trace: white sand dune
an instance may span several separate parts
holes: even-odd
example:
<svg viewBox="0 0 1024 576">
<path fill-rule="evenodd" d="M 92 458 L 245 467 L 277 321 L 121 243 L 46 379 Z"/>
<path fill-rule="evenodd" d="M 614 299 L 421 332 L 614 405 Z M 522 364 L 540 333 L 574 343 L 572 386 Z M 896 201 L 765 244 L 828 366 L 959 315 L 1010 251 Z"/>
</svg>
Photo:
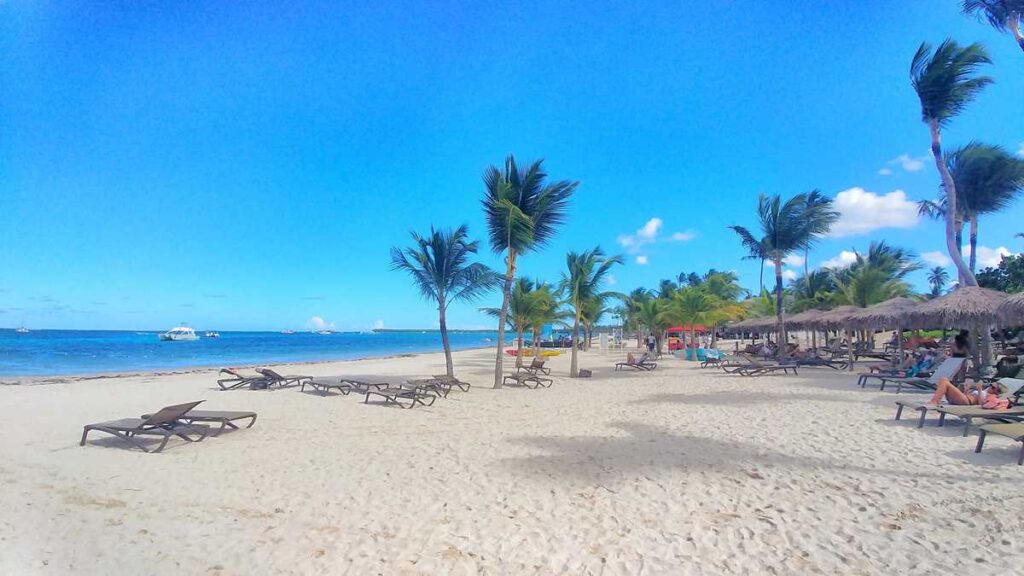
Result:
<svg viewBox="0 0 1024 576">
<path fill-rule="evenodd" d="M 0 387 L 3 422 L 0 426 L 0 573 L 7 574 L 844 574 L 1010 573 L 1024 566 L 1024 469 L 1015 466 L 1017 446 L 994 437 L 981 455 L 972 453 L 975 437 L 962 438 L 959 424 L 918 430 L 911 421 L 892 422 L 894 394 L 856 388 L 851 376 L 826 369 L 805 369 L 800 376 L 738 377 L 667 358 L 655 373 L 612 372 L 613 357 L 588 352 L 580 364 L 596 369 L 594 379 L 569 380 L 566 355 L 552 361 L 556 383 L 550 390 L 490 389 L 491 350 L 456 352 L 457 372 L 475 387 L 425 408 L 406 410 L 364 404 L 354 396 L 323 397 L 296 390 L 219 392 L 212 372 L 114 378 L 49 385 Z M 207 399 L 204 408 L 256 410 L 260 415 L 255 427 L 190 445 L 174 440 L 162 454 L 146 454 L 99 435 L 84 449 L 77 444 L 84 423 L 129 416 L 192 399 Z M 422 376 L 442 371 L 443 356 L 434 354 L 406 358 L 282 367 L 281 372 Z"/>
</svg>

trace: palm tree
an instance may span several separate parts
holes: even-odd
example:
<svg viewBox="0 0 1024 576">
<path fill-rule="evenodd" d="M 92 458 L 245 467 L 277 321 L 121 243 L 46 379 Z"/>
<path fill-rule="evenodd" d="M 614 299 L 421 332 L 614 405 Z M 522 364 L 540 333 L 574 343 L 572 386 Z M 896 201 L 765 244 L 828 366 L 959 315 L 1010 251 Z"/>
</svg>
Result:
<svg viewBox="0 0 1024 576">
<path fill-rule="evenodd" d="M 898 296 L 910 296 L 913 291 L 904 278 L 911 273 L 920 269 L 921 265 L 910 252 L 900 248 L 890 246 L 883 241 L 872 242 L 866 255 L 857 253 L 856 260 L 849 268 L 838 270 L 831 270 L 836 289 L 832 303 L 867 307 Z"/>
<path fill-rule="evenodd" d="M 607 301 L 613 296 L 609 293 L 603 293 L 587 299 L 583 302 L 581 314 L 581 322 L 583 326 L 584 334 L 584 350 L 590 349 L 593 333 L 593 329 L 601 320 L 605 314 L 612 311 L 607 305 Z"/>
<path fill-rule="evenodd" d="M 658 294 L 658 298 L 663 299 L 670 299 L 679 286 L 676 282 L 670 279 L 662 279 L 659 283 Z"/>
<path fill-rule="evenodd" d="M 978 221 L 980 215 L 992 213 L 1005 209 L 1024 188 L 1024 160 L 1014 156 L 999 146 L 972 142 L 945 155 L 945 162 L 954 182 L 959 213 L 955 217 L 955 241 L 958 247 L 962 246 L 962 228 L 965 223 L 970 223 L 970 255 L 968 267 L 973 274 L 976 269 Z M 919 213 L 935 218 L 945 217 L 946 202 L 944 193 L 937 201 L 919 201 Z"/>
<path fill-rule="evenodd" d="M 524 278 L 519 278 L 514 282 L 509 301 L 509 307 L 506 317 L 507 327 L 516 333 L 516 347 L 517 351 L 516 368 L 521 367 L 524 347 L 524 341 L 523 337 L 526 331 L 532 324 L 533 317 L 536 313 L 535 308 L 541 304 L 535 295 L 533 282 Z M 501 310 L 497 308 L 483 308 L 480 310 L 494 317 L 500 317 Z"/>
<path fill-rule="evenodd" d="M 1010 31 L 1020 48 L 1024 51 L 1024 39 L 1020 27 L 1021 20 L 1024 15 L 1024 0 L 963 0 L 962 9 L 964 14 L 971 14 L 987 20 L 993 28 L 1000 32 Z"/>
<path fill-rule="evenodd" d="M 391 248 L 392 269 L 409 272 L 422 297 L 437 303 L 440 332 L 445 355 L 447 375 L 454 376 L 452 358 L 446 323 L 446 312 L 450 303 L 458 301 L 472 301 L 498 286 L 499 279 L 494 272 L 482 264 L 469 262 L 470 255 L 476 254 L 480 242 L 468 240 L 468 228 L 464 225 L 454 230 L 436 230 L 432 227 L 427 237 L 411 232 L 414 245 L 403 249 L 396 247 Z"/>
<path fill-rule="evenodd" d="M 946 269 L 940 266 L 935 266 L 928 271 L 927 280 L 931 288 L 931 292 L 930 296 L 933 298 L 940 296 L 949 279 L 949 275 Z"/>
<path fill-rule="evenodd" d="M 641 330 L 644 325 L 640 318 L 640 307 L 645 303 L 650 301 L 654 296 L 653 291 L 641 287 L 633 290 L 624 298 L 623 304 L 625 315 L 623 324 L 625 329 L 635 330 L 637 335 L 637 343 L 639 349 L 642 344 L 642 337 Z"/>
<path fill-rule="evenodd" d="M 833 209 L 833 200 L 822 194 L 817 188 L 807 194 L 806 202 L 807 216 L 809 218 L 812 229 L 811 237 L 804 247 L 803 259 L 805 276 L 809 273 L 809 249 L 819 237 L 825 235 L 838 218 L 840 214 Z"/>
<path fill-rule="evenodd" d="M 691 360 L 697 360 L 695 331 L 698 324 L 703 325 L 711 329 L 714 334 L 716 324 L 737 316 L 742 313 L 742 308 L 734 302 L 727 302 L 711 293 L 702 286 L 687 286 L 677 291 L 663 313 L 666 320 L 690 326 L 689 343 L 693 346 Z"/>
<path fill-rule="evenodd" d="M 764 257 L 773 262 L 775 274 L 775 310 L 777 321 L 778 342 L 785 343 L 782 270 L 782 262 L 789 255 L 808 246 L 827 231 L 837 216 L 829 204 L 821 205 L 809 202 L 807 194 L 798 194 L 783 203 L 779 195 L 768 196 L 761 193 L 758 202 L 758 216 L 763 236 L 758 240 L 747 228 L 740 226 L 730 226 L 739 236 L 750 257 L 756 255 Z M 786 347 L 780 345 L 780 355 Z"/>
<path fill-rule="evenodd" d="M 653 299 L 641 303 L 637 313 L 637 318 L 639 325 L 644 327 L 655 337 L 657 353 L 660 354 L 662 347 L 662 343 L 665 331 L 671 326 L 671 321 L 667 319 L 664 313 L 668 301 L 664 299 Z"/>
<path fill-rule="evenodd" d="M 549 284 L 538 280 L 531 295 L 535 300 L 530 317 L 530 326 L 532 333 L 534 354 L 535 358 L 539 357 L 541 333 L 545 325 L 553 324 L 562 322 L 571 316 L 562 309 Z"/>
<path fill-rule="evenodd" d="M 542 160 L 535 161 L 524 171 L 520 171 L 512 155 L 506 159 L 503 170 L 491 165 L 485 172 L 483 178 L 486 190 L 483 203 L 491 247 L 494 253 L 506 253 L 506 270 L 499 318 L 494 380 L 494 388 L 502 387 L 504 332 L 512 285 L 519 255 L 543 247 L 552 239 L 558 227 L 565 221 L 569 199 L 580 183 L 568 181 L 547 182 L 548 177 L 542 166 Z"/>
<path fill-rule="evenodd" d="M 958 213 L 956 186 L 943 157 L 941 143 L 941 128 L 964 109 L 992 79 L 976 74 L 980 67 L 991 62 L 984 48 L 977 43 L 961 48 L 954 40 L 946 39 L 933 52 L 929 43 L 922 43 L 912 59 L 910 72 L 912 84 L 920 99 L 922 119 L 928 126 L 931 134 L 931 149 L 936 166 L 941 176 L 946 198 L 946 238 L 947 250 L 965 284 L 976 287 L 977 282 L 973 274 L 967 267 L 956 245 L 955 235 L 956 217 Z"/>
<path fill-rule="evenodd" d="M 574 316 L 570 377 L 578 377 L 578 341 L 580 324 L 586 303 L 590 300 L 612 294 L 600 291 L 601 286 L 613 265 L 623 263 L 622 255 L 607 257 L 600 247 L 580 253 L 570 252 L 566 256 L 567 270 L 563 275 L 560 288 L 573 312 Z"/>
<path fill-rule="evenodd" d="M 739 278 L 736 272 L 720 272 L 711 270 L 704 277 L 703 282 L 699 285 L 709 293 L 727 302 L 733 302 L 737 300 L 742 296 L 750 294 L 739 285 Z"/>
</svg>

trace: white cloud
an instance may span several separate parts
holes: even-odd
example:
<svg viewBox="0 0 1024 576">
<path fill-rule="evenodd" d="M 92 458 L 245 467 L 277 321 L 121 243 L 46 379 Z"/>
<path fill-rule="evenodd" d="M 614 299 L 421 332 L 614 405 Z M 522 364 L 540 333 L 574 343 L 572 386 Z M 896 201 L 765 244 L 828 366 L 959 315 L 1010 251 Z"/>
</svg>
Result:
<svg viewBox="0 0 1024 576">
<path fill-rule="evenodd" d="M 949 266 L 951 262 L 950 258 L 945 253 L 938 251 L 921 252 L 921 258 L 924 262 L 934 266 L 945 267 Z"/>
<path fill-rule="evenodd" d="M 789 281 L 793 281 L 797 279 L 797 274 L 794 270 L 786 269 L 782 273 L 783 279 Z"/>
<path fill-rule="evenodd" d="M 616 241 L 631 254 L 636 254 L 642 251 L 643 247 L 657 242 L 666 240 L 665 238 L 659 236 L 663 227 L 663 219 L 656 217 L 652 217 L 640 228 L 636 230 L 633 234 L 620 234 Z M 691 241 L 697 234 L 691 231 L 685 232 L 676 232 L 670 235 L 667 240 L 679 242 Z"/>
<path fill-rule="evenodd" d="M 606 284 L 610 286 L 614 286 L 617 282 L 617 278 L 613 275 L 609 274 L 606 278 Z"/>
<path fill-rule="evenodd" d="M 880 169 L 879 168 L 878 175 L 884 176 L 888 176 L 893 174 L 892 170 L 888 167 L 884 167 Z"/>
<path fill-rule="evenodd" d="M 912 157 L 908 154 L 905 153 L 887 162 L 885 166 L 891 166 L 898 165 L 904 170 L 908 172 L 916 172 L 922 170 L 925 166 L 925 162 L 931 157 L 927 155 L 916 157 Z"/>
<path fill-rule="evenodd" d="M 907 199 L 906 193 L 901 190 L 895 190 L 884 195 L 879 195 L 859 187 L 855 187 L 837 193 L 833 207 L 841 214 L 838 220 L 833 226 L 828 236 L 839 237 L 868 233 L 883 228 L 912 228 L 919 222 L 918 207 L 916 203 Z"/>
<path fill-rule="evenodd" d="M 1017 154 L 1019 156 L 1024 157 L 1024 142 L 1021 142 Z"/>
<path fill-rule="evenodd" d="M 313 315 L 306 323 L 306 326 L 312 330 L 334 330 L 336 325 L 332 322 L 326 322 L 322 317 Z"/>
<path fill-rule="evenodd" d="M 848 251 L 844 250 L 837 256 L 821 263 L 820 267 L 825 268 L 840 269 L 847 268 L 857 261 L 857 254 L 852 251 Z"/>
<path fill-rule="evenodd" d="M 648 264 L 648 257 L 644 255 L 639 255 L 635 257 L 635 262 L 640 265 L 644 265 Z"/>
<path fill-rule="evenodd" d="M 989 267 L 997 267 L 1003 256 L 1009 256 L 1013 254 L 1005 247 L 1001 246 L 995 249 L 984 246 L 978 246 L 977 261 L 977 266 L 979 269 Z M 963 251 L 964 259 L 969 258 L 971 251 L 970 246 L 966 245 Z"/>
<path fill-rule="evenodd" d="M 792 254 L 783 259 L 783 263 L 791 266 L 798 267 L 803 265 L 805 261 L 804 256 L 797 254 Z"/>
<path fill-rule="evenodd" d="M 373 325 L 374 330 L 380 330 L 384 328 L 384 324 L 383 320 L 376 320 Z"/>
</svg>

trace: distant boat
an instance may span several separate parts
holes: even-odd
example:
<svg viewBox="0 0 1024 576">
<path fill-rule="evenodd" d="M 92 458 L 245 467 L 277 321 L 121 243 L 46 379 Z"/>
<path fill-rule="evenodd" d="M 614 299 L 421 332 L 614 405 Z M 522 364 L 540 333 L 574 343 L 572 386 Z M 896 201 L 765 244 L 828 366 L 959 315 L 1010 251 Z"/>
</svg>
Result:
<svg viewBox="0 0 1024 576">
<path fill-rule="evenodd" d="M 18 333 L 28 333 L 31 331 L 30 330 L 23 326 L 21 326 L 16 329 L 17 334 Z"/>
<path fill-rule="evenodd" d="M 334 331 L 330 330 L 321 330 L 313 332 L 320 335 L 329 335 L 334 333 Z"/>
<path fill-rule="evenodd" d="M 220 336 L 219 332 L 213 331 L 208 331 L 203 335 L 207 338 L 219 338 Z"/>
<path fill-rule="evenodd" d="M 187 341 L 198 340 L 198 336 L 192 328 L 185 326 L 180 326 L 172 329 L 159 335 L 159 339 L 162 341 Z"/>
<path fill-rule="evenodd" d="M 286 329 L 281 331 L 281 334 L 294 334 L 294 331 L 289 329 Z"/>
</svg>

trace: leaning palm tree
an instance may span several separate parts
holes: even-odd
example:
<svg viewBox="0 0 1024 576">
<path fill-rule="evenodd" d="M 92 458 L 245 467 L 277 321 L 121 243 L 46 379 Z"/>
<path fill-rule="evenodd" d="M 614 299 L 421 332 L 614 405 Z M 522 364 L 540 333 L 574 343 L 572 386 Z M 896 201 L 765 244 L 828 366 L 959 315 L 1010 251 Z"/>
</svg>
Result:
<svg viewBox="0 0 1024 576">
<path fill-rule="evenodd" d="M 941 266 L 935 266 L 928 271 L 927 280 L 931 288 L 930 296 L 933 298 L 940 296 L 949 279 L 949 275 L 946 269 Z"/>
<path fill-rule="evenodd" d="M 779 195 L 768 196 L 761 193 L 758 202 L 758 215 L 762 236 L 759 240 L 747 228 L 740 226 L 730 226 L 739 236 L 750 257 L 754 255 L 761 255 L 773 263 L 775 275 L 775 305 L 777 338 L 780 343 L 785 342 L 782 268 L 783 260 L 789 255 L 810 245 L 819 237 L 826 233 L 838 215 L 828 205 L 822 206 L 808 202 L 808 194 L 798 194 L 783 203 Z M 780 346 L 780 355 L 784 350 L 784 346 Z"/>
<path fill-rule="evenodd" d="M 959 249 L 962 245 L 962 229 L 965 224 L 970 224 L 969 246 L 970 252 L 968 267 L 973 274 L 976 270 L 978 229 L 979 216 L 1004 210 L 1024 188 L 1024 160 L 1013 155 L 1000 146 L 972 142 L 945 155 L 945 162 L 954 182 L 957 199 L 958 214 L 954 215 L 955 241 Z M 945 193 L 933 202 L 928 200 L 919 202 L 919 213 L 935 218 L 945 218 L 946 212 Z"/>
<path fill-rule="evenodd" d="M 483 178 L 486 190 L 483 203 L 489 234 L 490 244 L 494 253 L 506 253 L 506 270 L 499 318 L 494 380 L 494 388 L 502 387 L 503 371 L 503 354 L 506 318 L 518 258 L 521 254 L 543 247 L 552 239 L 559 225 L 565 221 L 569 199 L 580 183 L 568 181 L 548 182 L 548 177 L 542 166 L 542 160 L 535 161 L 524 171 L 519 170 L 514 158 L 511 154 L 506 160 L 503 169 L 491 165 L 485 172 Z"/>
<path fill-rule="evenodd" d="M 405 249 L 393 247 L 391 251 L 392 269 L 409 272 L 422 297 L 437 303 L 439 318 L 439 327 L 445 355 L 447 375 L 454 376 L 453 365 L 446 320 L 447 307 L 454 301 L 473 301 L 497 286 L 499 282 L 497 275 L 483 264 L 469 262 L 470 256 L 478 251 L 479 241 L 468 241 L 468 228 L 464 225 L 454 230 L 436 230 L 432 227 L 427 237 L 411 232 L 414 245 Z"/>
<path fill-rule="evenodd" d="M 560 289 L 574 313 L 573 336 L 573 345 L 571 357 L 570 377 L 578 377 L 578 346 L 579 330 L 584 307 L 589 300 L 606 297 L 612 293 L 601 292 L 601 287 L 612 266 L 623 263 L 623 257 L 618 255 L 607 257 L 600 247 L 580 253 L 570 252 L 566 256 L 567 271 L 563 273 Z"/>
<path fill-rule="evenodd" d="M 1024 51 L 1024 36 L 1021 31 L 1021 20 L 1024 16 L 1024 0 L 963 0 L 962 9 L 964 14 L 971 14 L 988 21 L 991 26 L 1000 32 L 1011 32 L 1019 47 Z"/>
<path fill-rule="evenodd" d="M 946 199 L 946 238 L 947 250 L 966 286 L 977 286 L 977 281 L 964 262 L 956 244 L 956 218 L 958 211 L 956 187 L 943 156 L 941 142 L 941 128 L 964 109 L 992 79 L 977 75 L 978 69 L 991 61 L 983 47 L 976 43 L 962 48 L 953 40 L 947 39 L 933 51 L 929 43 L 922 43 L 912 59 L 910 72 L 912 84 L 920 100 L 922 121 L 928 125 L 931 135 L 931 148 L 935 163 L 941 177 Z"/>
</svg>

